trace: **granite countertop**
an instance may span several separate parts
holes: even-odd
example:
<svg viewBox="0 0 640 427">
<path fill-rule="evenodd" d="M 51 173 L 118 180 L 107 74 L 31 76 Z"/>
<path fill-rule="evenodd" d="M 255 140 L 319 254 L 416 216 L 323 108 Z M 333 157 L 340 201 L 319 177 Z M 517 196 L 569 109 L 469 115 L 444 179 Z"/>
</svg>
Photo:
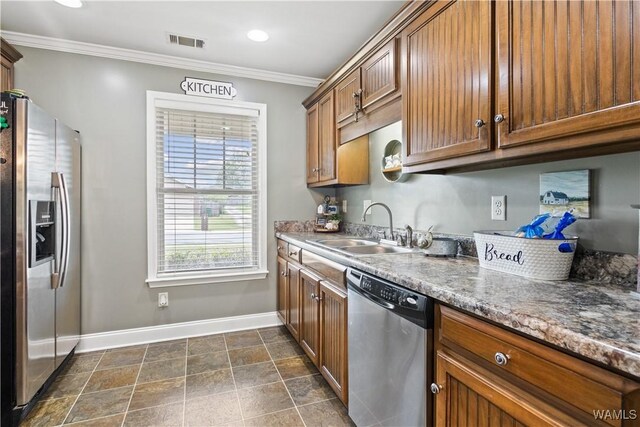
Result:
<svg viewBox="0 0 640 427">
<path fill-rule="evenodd" d="M 640 379 L 640 298 L 633 296 L 628 290 L 618 285 L 568 281 L 557 282 L 534 280 L 480 268 L 477 259 L 468 257 L 448 258 L 429 258 L 418 252 L 414 253 L 347 256 L 309 244 L 305 240 L 325 238 L 329 239 L 351 237 L 343 234 L 321 235 L 313 233 L 283 233 L 277 232 L 276 236 L 310 251 L 401 285 L 443 302 L 559 347 Z"/>
</svg>

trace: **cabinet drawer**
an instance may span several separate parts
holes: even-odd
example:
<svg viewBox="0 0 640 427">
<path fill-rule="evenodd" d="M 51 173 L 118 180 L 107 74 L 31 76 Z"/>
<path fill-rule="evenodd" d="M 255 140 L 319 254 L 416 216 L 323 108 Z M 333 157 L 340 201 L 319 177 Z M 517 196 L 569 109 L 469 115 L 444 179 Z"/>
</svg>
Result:
<svg viewBox="0 0 640 427">
<path fill-rule="evenodd" d="M 493 366 L 494 370 L 498 370 L 534 386 L 545 394 L 551 395 L 589 414 L 598 409 L 611 409 L 636 408 L 640 403 L 640 384 L 548 347 L 498 327 L 446 307 L 439 306 L 441 315 L 437 335 L 439 343 L 456 351 L 467 352 Z"/>
<path fill-rule="evenodd" d="M 301 249 L 293 244 L 289 243 L 288 245 L 287 254 L 288 259 L 292 260 L 299 263 L 301 260 L 300 261 L 301 253 Z"/>
<path fill-rule="evenodd" d="M 277 255 L 283 258 L 287 258 L 288 256 L 288 252 L 289 244 L 281 239 L 277 239 Z"/>
<path fill-rule="evenodd" d="M 305 266 L 321 275 L 340 287 L 346 290 L 346 271 L 347 267 L 317 255 L 316 255 L 306 250 L 302 252 L 301 262 Z"/>
</svg>

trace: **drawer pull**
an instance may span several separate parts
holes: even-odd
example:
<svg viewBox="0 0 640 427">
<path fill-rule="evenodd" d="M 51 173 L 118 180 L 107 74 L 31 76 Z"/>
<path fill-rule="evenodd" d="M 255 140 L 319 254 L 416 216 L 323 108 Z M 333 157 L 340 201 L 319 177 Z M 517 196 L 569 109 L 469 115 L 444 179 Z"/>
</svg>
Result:
<svg viewBox="0 0 640 427">
<path fill-rule="evenodd" d="M 444 386 L 439 385 L 435 383 L 432 383 L 430 386 L 430 391 L 434 394 L 439 394 L 443 387 Z"/>
<path fill-rule="evenodd" d="M 497 352 L 494 357 L 496 362 L 499 366 L 505 366 L 507 365 L 509 360 L 509 356 L 504 354 L 505 353 Z"/>
<path fill-rule="evenodd" d="M 297 252 L 293 251 L 291 252 L 289 252 L 289 256 L 292 257 L 297 256 Z"/>
</svg>

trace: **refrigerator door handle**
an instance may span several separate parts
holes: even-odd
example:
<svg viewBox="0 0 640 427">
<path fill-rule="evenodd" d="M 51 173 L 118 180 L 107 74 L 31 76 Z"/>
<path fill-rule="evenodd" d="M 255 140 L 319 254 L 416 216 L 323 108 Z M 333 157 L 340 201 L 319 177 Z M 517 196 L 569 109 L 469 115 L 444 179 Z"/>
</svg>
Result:
<svg viewBox="0 0 640 427">
<path fill-rule="evenodd" d="M 68 191 L 65 179 L 64 174 L 59 172 L 52 172 L 52 188 L 58 188 L 61 211 L 61 221 L 56 221 L 61 227 L 60 263 L 57 267 L 57 271 L 52 274 L 52 288 L 54 289 L 64 286 L 68 264 L 69 240 L 70 240 L 69 201 Z"/>
</svg>

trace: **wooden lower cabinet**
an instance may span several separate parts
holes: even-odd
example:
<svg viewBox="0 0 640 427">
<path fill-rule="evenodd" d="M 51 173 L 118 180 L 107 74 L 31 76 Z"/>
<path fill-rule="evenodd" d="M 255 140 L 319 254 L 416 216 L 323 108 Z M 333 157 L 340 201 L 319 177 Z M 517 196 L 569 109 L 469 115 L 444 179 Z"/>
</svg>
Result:
<svg viewBox="0 0 640 427">
<path fill-rule="evenodd" d="M 348 396 L 347 322 L 347 293 L 344 283 L 344 267 L 301 250 L 302 254 L 298 253 L 303 264 L 299 265 L 289 257 L 277 257 L 277 268 L 278 274 L 277 285 L 277 312 L 279 317 L 343 403 L 347 406 Z M 286 242 L 278 241 L 279 247 L 284 247 Z M 289 248 L 296 247 L 289 244 Z"/>
<path fill-rule="evenodd" d="M 435 395 L 435 426 L 479 425 L 496 426 L 640 426 L 640 383 L 614 373 L 500 327 L 448 307 L 436 305 L 435 326 L 435 346 L 436 350 L 434 382 L 431 388 Z M 599 420 L 595 418 L 596 411 L 608 415 Z"/>
<path fill-rule="evenodd" d="M 438 352 L 436 359 L 436 368 L 435 380 L 441 390 L 435 396 L 436 426 L 509 426 L 513 427 L 530 426 L 573 426 L 588 425 L 577 421 L 503 380 L 486 370 L 464 359 L 445 352 Z"/>
<path fill-rule="evenodd" d="M 288 279 L 287 270 L 287 261 L 279 256 L 277 259 L 277 281 L 278 285 L 277 290 L 277 313 L 279 317 L 283 324 L 287 325 L 287 304 L 288 284 L 287 277 Z"/>
<path fill-rule="evenodd" d="M 299 342 L 300 336 L 300 327 L 301 321 L 300 317 L 301 313 L 300 306 L 300 267 L 290 262 L 287 263 L 286 286 L 286 326 L 294 338 Z"/>
<path fill-rule="evenodd" d="M 322 281 L 320 285 L 320 321 L 319 325 L 321 346 L 320 347 L 319 369 L 340 399 L 346 404 L 348 400 L 347 383 L 348 378 L 347 337 L 347 293 L 328 282 Z"/>
<path fill-rule="evenodd" d="M 301 296 L 301 303 L 300 307 L 301 313 L 300 336 L 300 344 L 309 357 L 317 367 L 319 364 L 320 336 L 320 330 L 319 326 L 320 318 L 320 299 L 319 295 L 320 291 L 320 279 L 311 273 L 304 270 L 300 270 Z"/>
</svg>

